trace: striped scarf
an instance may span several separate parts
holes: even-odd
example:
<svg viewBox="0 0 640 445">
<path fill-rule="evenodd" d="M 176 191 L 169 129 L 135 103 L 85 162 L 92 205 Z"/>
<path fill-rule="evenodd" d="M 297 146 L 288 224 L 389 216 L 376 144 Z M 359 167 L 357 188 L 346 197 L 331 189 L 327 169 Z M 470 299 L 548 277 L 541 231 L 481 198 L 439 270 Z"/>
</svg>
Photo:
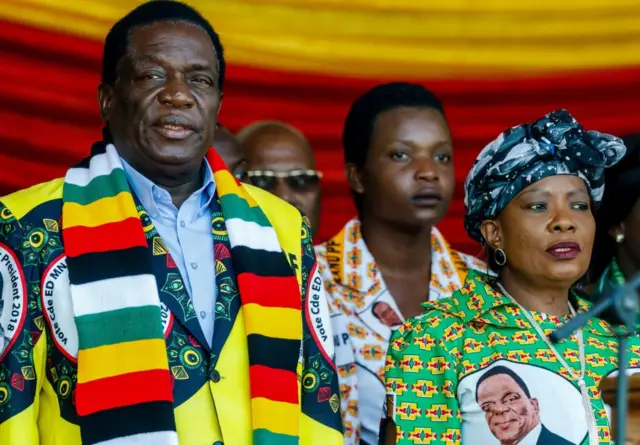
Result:
<svg viewBox="0 0 640 445">
<path fill-rule="evenodd" d="M 101 142 L 93 146 L 92 155 L 67 171 L 63 190 L 62 231 L 68 264 L 72 302 L 79 340 L 77 388 L 75 399 L 83 445 L 150 443 L 155 445 L 178 444 L 173 408 L 173 385 L 161 323 L 159 294 L 148 253 L 148 246 L 129 185 L 115 146 Z M 233 265 L 236 272 L 245 323 L 250 365 L 249 372 L 254 445 L 273 445 L 274 437 L 292 444 L 298 443 L 299 419 L 274 419 L 272 415 L 282 403 L 299 405 L 297 368 L 302 338 L 301 296 L 299 284 L 281 248 L 275 231 L 255 201 L 233 177 L 214 150 L 210 150 L 209 157 L 229 237 Z M 290 423 L 286 429 L 294 435 L 281 435 L 283 423 Z"/>
</svg>

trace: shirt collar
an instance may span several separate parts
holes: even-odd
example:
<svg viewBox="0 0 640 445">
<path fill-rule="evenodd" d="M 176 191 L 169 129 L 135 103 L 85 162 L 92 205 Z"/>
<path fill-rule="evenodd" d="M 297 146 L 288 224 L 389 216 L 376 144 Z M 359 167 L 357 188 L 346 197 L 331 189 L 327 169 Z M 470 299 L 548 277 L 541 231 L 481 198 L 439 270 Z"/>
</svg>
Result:
<svg viewBox="0 0 640 445">
<path fill-rule="evenodd" d="M 522 440 L 519 445 L 537 445 L 540 436 L 542 431 L 542 425 L 540 421 Z"/>
<path fill-rule="evenodd" d="M 352 218 L 343 228 L 340 232 L 324 244 L 326 260 L 330 264 L 329 268 L 336 283 L 363 294 L 376 295 L 384 286 L 379 269 L 362 236 L 361 223 L 358 218 Z M 457 253 L 453 251 L 443 236 L 436 227 L 432 227 L 431 234 L 431 260 L 432 264 L 430 290 L 433 294 L 450 294 L 462 285 L 467 272 L 468 266 Z"/>
<path fill-rule="evenodd" d="M 135 169 L 122 158 L 120 158 L 122 163 L 125 174 L 131 186 L 132 190 L 138 198 L 150 217 L 155 218 L 159 217 L 159 213 L 158 206 L 173 206 L 170 195 L 168 192 L 154 183 Z M 204 176 L 202 186 L 192 194 L 199 196 L 199 206 L 197 214 L 192 216 L 194 219 L 200 216 L 206 211 L 215 195 L 215 190 L 216 186 L 213 172 L 208 161 L 204 158 Z"/>
<path fill-rule="evenodd" d="M 432 301 L 422 304 L 427 309 L 436 309 L 448 314 L 460 318 L 463 323 L 475 325 L 479 324 L 488 324 L 502 327 L 526 329 L 532 328 L 524 315 L 520 314 L 520 309 L 511 299 L 501 293 L 496 283 L 496 278 L 480 272 L 470 269 L 463 287 L 456 291 L 451 298 L 436 301 Z M 589 320 L 583 329 L 597 335 L 608 337 L 613 337 L 614 333 L 611 325 L 603 320 L 598 318 Z M 572 291 L 571 299 L 575 304 L 576 312 L 580 313 L 589 311 L 593 305 L 576 292 Z M 546 316 L 558 326 L 566 322 L 558 317 Z M 540 323 L 539 315 L 534 313 L 534 317 Z"/>
<path fill-rule="evenodd" d="M 327 256 L 331 258 L 332 267 L 330 269 L 336 282 L 348 288 L 361 293 L 376 292 L 379 288 L 377 266 L 362 237 L 360 220 L 354 217 L 344 226 L 342 230 L 326 243 L 327 251 Z M 348 273 L 354 269 L 359 270 L 363 273 Z"/>
<path fill-rule="evenodd" d="M 212 200 L 214 199 L 216 186 L 214 175 L 209 163 L 206 159 L 203 159 L 204 167 L 204 173 L 203 184 L 201 188 L 195 193 L 202 193 L 198 215 L 201 216 L 206 210 L 209 206 Z"/>
</svg>

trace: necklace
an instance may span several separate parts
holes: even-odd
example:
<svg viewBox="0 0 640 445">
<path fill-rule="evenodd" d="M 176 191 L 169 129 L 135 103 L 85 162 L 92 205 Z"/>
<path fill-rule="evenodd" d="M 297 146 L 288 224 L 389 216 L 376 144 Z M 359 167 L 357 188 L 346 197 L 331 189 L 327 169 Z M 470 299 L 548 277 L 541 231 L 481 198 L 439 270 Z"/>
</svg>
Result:
<svg viewBox="0 0 640 445">
<path fill-rule="evenodd" d="M 506 290 L 501 283 L 497 284 L 503 294 L 519 307 L 521 311 L 535 330 L 540 338 L 545 342 L 547 346 L 567 371 L 571 378 L 576 381 L 579 387 L 582 399 L 582 403 L 585 413 L 587 423 L 589 438 L 589 445 L 599 445 L 596 419 L 592 408 L 587 386 L 584 380 L 586 369 L 586 362 L 585 349 L 582 328 L 575 332 L 578 342 L 580 365 L 580 372 L 576 373 L 568 364 L 554 346 L 545 334 L 542 328 L 537 322 L 532 314 L 517 302 Z M 575 317 L 576 313 L 570 302 L 569 309 L 572 316 Z"/>
</svg>

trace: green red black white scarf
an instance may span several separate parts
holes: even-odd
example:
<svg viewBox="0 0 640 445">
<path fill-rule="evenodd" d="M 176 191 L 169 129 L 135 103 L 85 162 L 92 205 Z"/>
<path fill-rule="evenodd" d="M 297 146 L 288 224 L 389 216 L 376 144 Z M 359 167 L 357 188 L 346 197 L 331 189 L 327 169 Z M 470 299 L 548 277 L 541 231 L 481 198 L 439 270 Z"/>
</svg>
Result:
<svg viewBox="0 0 640 445">
<path fill-rule="evenodd" d="M 83 445 L 101 444 L 118 445 L 138 443 L 161 445 L 178 444 L 173 408 L 172 382 L 161 324 L 159 295 L 147 251 L 147 243 L 130 188 L 114 145 L 101 142 L 95 144 L 90 157 L 67 171 L 63 190 L 62 231 L 68 265 L 74 314 L 79 337 L 78 380 L 75 399 Z M 298 281 L 281 248 L 275 231 L 255 201 L 233 177 L 213 149 L 209 156 L 228 233 L 244 316 L 250 362 L 250 383 L 254 445 L 271 445 L 284 438 L 288 444 L 298 443 L 299 418 L 273 420 L 271 413 L 277 411 L 277 404 L 300 404 L 297 373 L 302 330 L 301 297 Z M 282 426 L 283 421 L 292 423 L 287 428 L 289 435 L 274 431 L 274 425 Z M 279 312 L 288 316 L 275 318 Z"/>
</svg>

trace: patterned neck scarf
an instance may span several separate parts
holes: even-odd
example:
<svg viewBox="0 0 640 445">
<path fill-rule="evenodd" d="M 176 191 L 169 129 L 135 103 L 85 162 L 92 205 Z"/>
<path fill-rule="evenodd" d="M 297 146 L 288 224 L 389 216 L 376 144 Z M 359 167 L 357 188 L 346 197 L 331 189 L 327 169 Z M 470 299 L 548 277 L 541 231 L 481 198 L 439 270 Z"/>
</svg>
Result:
<svg viewBox="0 0 640 445">
<path fill-rule="evenodd" d="M 108 444 L 150 443 L 161 445 L 178 444 L 173 408 L 173 392 L 161 322 L 159 294 L 147 252 L 147 244 L 140 219 L 118 153 L 113 145 L 100 142 L 93 146 L 91 156 L 67 171 L 63 190 L 62 231 L 68 262 L 72 302 L 79 340 L 76 404 L 83 444 Z M 297 369 L 302 337 L 301 298 L 299 284 L 281 248 L 275 231 L 255 201 L 233 177 L 214 150 L 210 150 L 208 158 L 212 167 L 228 232 L 232 258 L 242 302 L 250 361 L 250 383 L 254 445 L 267 445 L 275 433 L 292 445 L 299 442 L 299 419 L 274 419 L 271 413 L 276 412 L 279 404 L 299 404 Z M 275 308 L 298 312 L 298 317 L 286 317 L 275 326 L 272 314 Z M 294 436 L 282 437 L 282 423 L 290 423 L 286 430 L 297 432 Z"/>
</svg>

